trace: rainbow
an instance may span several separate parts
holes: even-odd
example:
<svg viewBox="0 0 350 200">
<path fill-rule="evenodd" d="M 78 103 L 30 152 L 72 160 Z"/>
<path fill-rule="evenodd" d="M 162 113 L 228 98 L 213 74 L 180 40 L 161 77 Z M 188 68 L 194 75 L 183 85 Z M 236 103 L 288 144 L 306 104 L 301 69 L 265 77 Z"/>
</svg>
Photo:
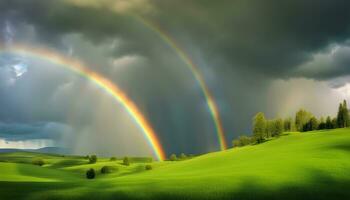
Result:
<svg viewBox="0 0 350 200">
<path fill-rule="evenodd" d="M 217 135 L 220 145 L 220 150 L 227 150 L 227 143 L 225 138 L 224 131 L 221 120 L 218 107 L 201 73 L 198 66 L 194 63 L 182 48 L 180 48 L 180 45 L 176 43 L 175 39 L 174 39 L 164 30 L 156 24 L 146 19 L 136 15 L 131 15 L 147 27 L 160 36 L 162 40 L 166 43 L 177 53 L 180 58 L 186 65 L 189 69 L 195 78 L 202 90 L 212 117 L 215 124 Z"/>
<path fill-rule="evenodd" d="M 110 95 L 125 108 L 125 109 L 142 131 L 143 134 L 153 151 L 154 155 L 157 159 L 161 161 L 165 159 L 165 154 L 163 149 L 154 131 L 146 119 L 139 110 L 133 101 L 115 84 L 101 75 L 91 70 L 81 62 L 77 60 L 72 59 L 62 55 L 52 50 L 45 48 L 35 47 L 31 47 L 20 44 L 12 44 L 9 46 L 5 46 L 0 43 L 0 54 L 7 53 L 13 53 L 26 56 L 27 55 L 40 58 L 59 65 L 89 79 Z"/>
</svg>

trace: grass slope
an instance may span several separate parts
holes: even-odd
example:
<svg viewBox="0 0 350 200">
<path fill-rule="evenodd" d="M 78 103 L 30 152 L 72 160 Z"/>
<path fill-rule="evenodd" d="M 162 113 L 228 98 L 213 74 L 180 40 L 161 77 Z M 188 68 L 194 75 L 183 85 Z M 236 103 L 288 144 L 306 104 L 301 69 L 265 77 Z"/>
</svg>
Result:
<svg viewBox="0 0 350 200">
<path fill-rule="evenodd" d="M 76 157 L 18 152 L 0 154 L 0 164 L 0 199 L 114 199 L 118 198 L 143 199 L 246 199 L 350 199 L 350 129 L 339 129 L 330 131 L 319 131 L 303 133 L 290 133 L 277 139 L 273 139 L 259 145 L 255 145 L 207 154 L 190 160 L 175 162 L 152 162 L 153 170 L 147 171 L 143 168 L 147 164 L 140 161 L 129 166 L 122 166 L 121 160 L 113 161 L 101 158 L 97 164 L 90 164 L 82 157 Z M 118 171 L 111 174 L 98 174 L 96 179 L 88 181 L 85 177 L 85 171 L 90 168 L 98 170 L 105 165 L 117 167 Z M 38 167 L 27 163 L 34 157 L 42 157 L 48 164 L 43 167 Z"/>
</svg>

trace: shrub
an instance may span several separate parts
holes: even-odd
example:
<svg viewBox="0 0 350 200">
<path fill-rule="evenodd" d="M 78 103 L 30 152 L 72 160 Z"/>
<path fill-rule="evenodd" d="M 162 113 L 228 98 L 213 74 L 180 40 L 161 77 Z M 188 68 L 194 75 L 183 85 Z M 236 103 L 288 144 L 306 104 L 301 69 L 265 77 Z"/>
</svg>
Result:
<svg viewBox="0 0 350 200">
<path fill-rule="evenodd" d="M 237 139 L 233 140 L 232 145 L 233 143 L 233 147 L 239 147 L 248 145 L 254 143 L 254 138 L 246 136 L 242 135 L 244 136 L 241 136 Z"/>
<path fill-rule="evenodd" d="M 92 164 L 97 162 L 97 156 L 95 155 L 91 155 L 89 158 L 89 163 Z"/>
<path fill-rule="evenodd" d="M 112 157 L 111 156 L 110 161 L 116 161 L 118 159 L 116 157 Z"/>
<path fill-rule="evenodd" d="M 183 153 L 180 154 L 180 159 L 183 160 L 187 159 L 187 156 Z"/>
<path fill-rule="evenodd" d="M 176 161 L 177 159 L 177 158 L 176 154 L 172 154 L 169 159 L 171 160 L 169 161 Z"/>
<path fill-rule="evenodd" d="M 130 159 L 128 157 L 124 157 L 123 162 L 123 163 L 125 166 L 129 166 L 130 164 Z"/>
<path fill-rule="evenodd" d="M 40 166 L 43 166 L 45 164 L 44 160 L 40 158 L 37 158 L 33 160 L 32 163 L 32 164 Z"/>
<path fill-rule="evenodd" d="M 117 170 L 117 168 L 110 166 L 103 166 L 101 169 L 101 173 L 104 174 L 112 173 L 113 172 Z"/>
<path fill-rule="evenodd" d="M 152 170 L 153 169 L 152 165 L 146 165 L 145 168 L 147 170 Z"/>
<path fill-rule="evenodd" d="M 90 169 L 86 172 L 86 175 L 87 179 L 94 179 L 95 177 L 95 170 L 92 168 Z"/>
</svg>

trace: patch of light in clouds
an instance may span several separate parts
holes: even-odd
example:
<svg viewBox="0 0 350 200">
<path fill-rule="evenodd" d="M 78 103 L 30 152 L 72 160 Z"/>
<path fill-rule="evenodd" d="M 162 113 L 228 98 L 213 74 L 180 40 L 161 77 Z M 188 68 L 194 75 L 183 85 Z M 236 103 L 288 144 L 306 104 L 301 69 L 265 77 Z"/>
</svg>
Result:
<svg viewBox="0 0 350 200">
<path fill-rule="evenodd" d="M 349 99 L 350 97 L 350 83 L 346 83 L 344 86 L 334 89 L 341 94 L 339 95 L 341 95 L 345 98 L 343 99 Z"/>
<path fill-rule="evenodd" d="M 23 63 L 19 63 L 17 64 L 16 64 L 12 66 L 13 70 L 14 71 L 17 78 L 21 77 L 22 75 L 28 71 L 27 65 Z"/>
</svg>

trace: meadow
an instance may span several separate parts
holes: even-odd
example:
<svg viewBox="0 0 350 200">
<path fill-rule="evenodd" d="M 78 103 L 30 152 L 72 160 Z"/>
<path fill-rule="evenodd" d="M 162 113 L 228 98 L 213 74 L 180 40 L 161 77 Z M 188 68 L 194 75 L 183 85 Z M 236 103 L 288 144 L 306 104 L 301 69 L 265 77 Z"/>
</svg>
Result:
<svg viewBox="0 0 350 200">
<path fill-rule="evenodd" d="M 98 162 L 90 165 L 84 156 L 70 156 L 22 152 L 0 153 L 0 199 L 328 199 L 350 199 L 350 129 L 335 129 L 333 130 L 314 131 L 301 133 L 297 132 L 286 133 L 279 137 L 270 139 L 259 145 L 251 145 L 207 154 L 183 161 L 175 161 L 151 162 L 147 159 L 132 159 L 129 166 L 124 166 L 121 159 L 112 162 L 109 158 L 98 158 Z M 93 167 L 97 172 L 96 179 L 86 179 L 85 171 Z M 102 175 L 99 170 L 104 166 L 111 166 L 116 170 L 111 173 Z M 46 162 L 42 167 L 31 164 L 32 160 L 39 158 Z M 146 170 L 145 165 L 152 165 L 152 170 Z"/>
</svg>

